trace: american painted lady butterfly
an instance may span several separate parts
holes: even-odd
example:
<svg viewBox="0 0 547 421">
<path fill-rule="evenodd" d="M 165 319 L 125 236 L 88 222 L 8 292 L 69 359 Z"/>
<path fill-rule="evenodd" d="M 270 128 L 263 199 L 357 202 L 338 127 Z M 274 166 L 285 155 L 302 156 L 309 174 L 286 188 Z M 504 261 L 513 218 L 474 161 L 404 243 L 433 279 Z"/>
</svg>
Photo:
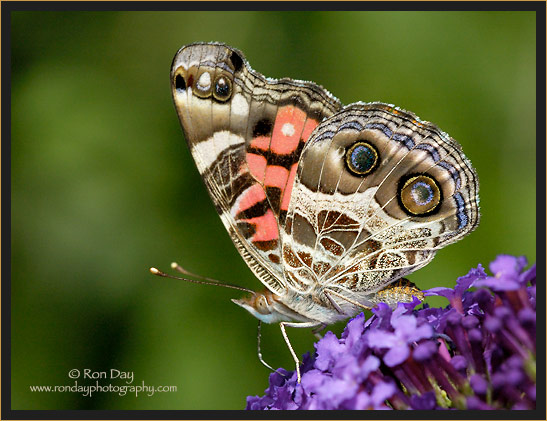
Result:
<svg viewBox="0 0 547 421">
<path fill-rule="evenodd" d="M 433 124 L 421 120 L 414 114 L 384 103 L 356 103 L 343 107 L 338 99 L 317 84 L 287 78 L 276 80 L 267 78 L 252 69 L 240 51 L 220 43 L 198 43 L 182 47 L 175 56 L 171 71 L 172 95 L 190 150 L 220 217 L 242 257 L 266 289 L 247 298 L 233 301 L 265 323 L 279 323 L 298 370 L 298 360 L 287 338 L 285 327 L 321 327 L 349 317 L 382 301 L 392 305 L 421 295 L 419 289 L 402 277 L 429 263 L 439 249 L 464 237 L 479 224 L 478 176 L 457 142 Z"/>
</svg>

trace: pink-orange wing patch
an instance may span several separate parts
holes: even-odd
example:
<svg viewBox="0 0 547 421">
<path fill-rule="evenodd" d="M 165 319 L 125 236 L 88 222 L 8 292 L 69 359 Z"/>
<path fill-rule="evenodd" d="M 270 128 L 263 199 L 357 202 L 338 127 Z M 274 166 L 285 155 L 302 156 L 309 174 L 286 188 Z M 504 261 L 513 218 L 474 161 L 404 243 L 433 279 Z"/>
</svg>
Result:
<svg viewBox="0 0 547 421">
<path fill-rule="evenodd" d="M 251 174 L 265 189 L 272 208 L 287 211 L 299 157 L 298 151 L 302 144 L 306 142 L 319 122 L 311 118 L 301 109 L 292 105 L 288 105 L 279 108 L 273 126 L 271 136 L 263 135 L 252 138 L 249 147 L 255 151 L 247 153 L 247 163 Z M 279 189 L 279 193 L 275 197 L 267 192 L 267 187 L 274 187 Z M 277 201 L 278 207 L 273 203 Z M 268 161 L 265 156 L 269 157 Z"/>
<path fill-rule="evenodd" d="M 258 247 L 265 250 L 274 248 L 279 238 L 278 224 L 284 223 L 285 214 L 288 208 L 299 159 L 302 148 L 319 122 L 311 118 L 301 109 L 292 105 L 286 105 L 278 109 L 270 134 L 262 134 L 251 139 L 248 145 L 245 164 L 256 184 L 246 190 L 239 201 L 234 214 L 239 215 L 238 220 L 247 224 L 252 227 L 250 240 Z M 240 171 L 246 171 L 243 166 Z"/>
<path fill-rule="evenodd" d="M 240 200 L 237 202 L 237 206 L 235 210 L 235 215 L 240 214 L 266 199 L 266 195 L 263 188 L 258 184 L 254 184 L 242 193 Z"/>
<path fill-rule="evenodd" d="M 258 217 L 250 218 L 243 221 L 255 225 L 255 232 L 251 239 L 254 242 L 268 242 L 273 240 L 277 240 L 279 236 L 278 230 L 278 226 L 277 221 L 271 209 L 270 209 L 263 215 Z"/>
<path fill-rule="evenodd" d="M 272 138 L 270 149 L 274 154 L 281 155 L 291 154 L 297 150 L 307 116 L 305 112 L 293 106 L 286 106 L 279 109 L 273 129 Z"/>
<path fill-rule="evenodd" d="M 266 168 L 264 183 L 266 187 L 277 187 L 284 190 L 288 181 L 289 174 L 289 170 L 281 166 L 275 165 L 268 165 Z"/>
<path fill-rule="evenodd" d="M 284 211 L 288 211 L 288 209 L 292 192 L 293 185 L 296 174 L 298 163 L 292 165 L 287 181 L 286 186 L 283 192 L 282 196 L 280 209 Z"/>
<path fill-rule="evenodd" d="M 246 155 L 247 165 L 251 174 L 259 183 L 263 184 L 266 172 L 267 165 L 267 161 L 264 156 L 252 153 L 247 153 Z"/>
<path fill-rule="evenodd" d="M 318 126 L 319 122 L 313 119 L 309 118 L 306 121 L 303 129 L 301 139 L 302 137 L 303 142 L 306 142 L 309 138 L 314 129 Z"/>
</svg>

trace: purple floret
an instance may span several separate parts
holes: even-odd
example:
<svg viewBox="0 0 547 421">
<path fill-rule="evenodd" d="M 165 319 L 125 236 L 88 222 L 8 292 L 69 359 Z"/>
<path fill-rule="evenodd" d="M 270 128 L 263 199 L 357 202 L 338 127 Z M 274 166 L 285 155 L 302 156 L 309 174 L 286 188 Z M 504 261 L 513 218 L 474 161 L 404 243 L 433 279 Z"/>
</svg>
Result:
<svg viewBox="0 0 547 421">
<path fill-rule="evenodd" d="M 281 369 L 270 375 L 270 384 L 262 397 L 247 397 L 247 409 L 255 410 L 304 409 L 534 409 L 536 404 L 535 384 L 536 356 L 535 340 L 536 318 L 535 301 L 536 265 L 525 271 L 526 258 L 500 254 L 489 266 L 493 276 L 488 276 L 480 264 L 458 279 L 455 288 L 435 288 L 425 291 L 426 295 L 445 296 L 451 304 L 444 308 L 431 308 L 426 304 L 417 309 L 420 302 L 416 299 L 410 303 L 400 304 L 394 309 L 382 303 L 372 310 L 373 314 L 367 321 L 362 313 L 349 321 L 340 339 L 330 332 L 315 344 L 315 355 L 304 355 L 301 368 L 302 382 L 298 385 L 295 373 Z"/>
</svg>

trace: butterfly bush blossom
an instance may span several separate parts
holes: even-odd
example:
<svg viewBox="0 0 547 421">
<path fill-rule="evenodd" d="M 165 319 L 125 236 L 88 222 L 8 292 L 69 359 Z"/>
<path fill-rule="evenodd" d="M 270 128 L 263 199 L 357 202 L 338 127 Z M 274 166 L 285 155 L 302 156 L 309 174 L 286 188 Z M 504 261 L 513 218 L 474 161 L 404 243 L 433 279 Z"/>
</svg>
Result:
<svg viewBox="0 0 547 421">
<path fill-rule="evenodd" d="M 527 262 L 524 257 L 500 255 L 489 265 L 493 276 L 488 276 L 481 264 L 459 279 L 455 288 L 434 288 L 424 292 L 427 296 L 444 296 L 451 303 L 445 308 L 431 308 L 426 304 L 418 310 L 419 300 L 399 305 L 394 310 L 382 303 L 372 310 L 373 316 L 365 321 L 363 313 L 349 321 L 339 340 L 331 331 L 315 344 L 316 352 L 313 356 L 305 354 L 301 368 L 302 376 L 301 384 L 297 384 L 296 373 L 281 369 L 270 375 L 269 384 L 264 396 L 251 396 L 247 398 L 247 410 L 274 409 L 421 409 L 536 409 L 536 266 L 524 271 Z"/>
</svg>

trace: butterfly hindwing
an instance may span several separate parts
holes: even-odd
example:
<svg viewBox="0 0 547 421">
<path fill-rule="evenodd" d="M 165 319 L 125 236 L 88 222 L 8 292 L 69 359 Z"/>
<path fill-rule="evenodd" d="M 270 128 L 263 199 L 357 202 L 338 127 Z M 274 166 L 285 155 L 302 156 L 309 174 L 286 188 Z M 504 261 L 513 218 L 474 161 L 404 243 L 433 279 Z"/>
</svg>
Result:
<svg viewBox="0 0 547 421">
<path fill-rule="evenodd" d="M 431 123 L 422 121 L 412 113 L 382 103 L 358 104 L 349 106 L 323 122 L 315 131 L 302 153 L 283 237 L 283 260 L 289 286 L 298 291 L 305 291 L 315 284 L 328 286 L 365 304 L 370 296 L 396 280 L 428 263 L 438 249 L 461 238 L 476 227 L 479 219 L 478 204 L 478 181 L 475 171 L 455 141 Z"/>
</svg>

